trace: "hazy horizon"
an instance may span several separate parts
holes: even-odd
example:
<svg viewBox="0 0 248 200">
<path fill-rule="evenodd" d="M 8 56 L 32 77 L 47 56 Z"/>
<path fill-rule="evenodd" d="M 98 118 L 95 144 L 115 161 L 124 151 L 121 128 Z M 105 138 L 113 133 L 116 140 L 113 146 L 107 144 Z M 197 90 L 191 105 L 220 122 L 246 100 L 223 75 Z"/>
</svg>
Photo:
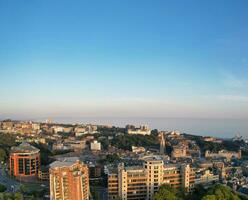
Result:
<svg viewBox="0 0 248 200">
<path fill-rule="evenodd" d="M 58 123 L 69 123 L 89 124 L 87 123 L 98 125 L 111 125 L 120 127 L 124 127 L 128 124 L 132 124 L 137 126 L 144 125 L 149 125 L 150 128 L 155 129 L 167 131 L 177 130 L 181 132 L 181 133 L 185 133 L 206 136 L 212 136 L 222 138 L 231 138 L 238 134 L 242 135 L 244 138 L 248 138 L 248 119 L 222 119 L 218 118 L 214 119 L 187 118 L 177 118 L 155 117 L 57 117 L 49 118 L 43 117 L 45 118 L 37 118 L 15 119 L 11 120 L 23 120 L 41 122 L 45 122 L 46 119 L 52 119 L 53 122 Z"/>
</svg>

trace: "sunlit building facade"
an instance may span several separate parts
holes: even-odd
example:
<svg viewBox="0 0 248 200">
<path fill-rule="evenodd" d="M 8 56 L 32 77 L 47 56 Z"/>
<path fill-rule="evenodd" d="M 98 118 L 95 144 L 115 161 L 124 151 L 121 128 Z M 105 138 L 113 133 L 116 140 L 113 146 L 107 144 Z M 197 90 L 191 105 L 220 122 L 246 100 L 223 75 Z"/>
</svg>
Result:
<svg viewBox="0 0 248 200">
<path fill-rule="evenodd" d="M 119 164 L 118 170 L 110 170 L 108 176 L 108 199 L 112 200 L 120 198 L 123 200 L 151 200 L 154 198 L 154 194 L 158 191 L 160 186 L 163 184 L 167 184 L 174 188 L 178 188 L 183 187 L 186 191 L 190 191 L 194 187 L 195 175 L 194 170 L 190 166 L 185 164 L 179 165 L 165 165 L 162 159 L 158 157 L 148 157 L 144 159 L 144 166 L 139 166 L 125 167 L 124 164 Z"/>
<path fill-rule="evenodd" d="M 56 161 L 51 164 L 50 167 L 49 174 L 50 172 L 50 199 L 53 200 L 88 200 L 89 198 L 89 180 L 88 167 L 77 159 L 78 158 L 66 158 L 62 161 Z"/>
<path fill-rule="evenodd" d="M 40 168 L 40 150 L 31 145 L 27 143 L 23 142 L 19 146 L 13 147 L 11 148 L 9 162 L 9 171 L 11 176 L 21 180 L 36 178 L 38 177 L 38 172 Z"/>
</svg>

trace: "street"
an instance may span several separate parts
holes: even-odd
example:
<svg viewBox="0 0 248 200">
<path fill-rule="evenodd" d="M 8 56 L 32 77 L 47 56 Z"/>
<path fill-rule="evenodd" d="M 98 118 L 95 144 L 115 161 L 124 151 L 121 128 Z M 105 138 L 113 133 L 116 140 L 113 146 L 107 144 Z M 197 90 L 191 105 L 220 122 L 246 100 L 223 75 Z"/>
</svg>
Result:
<svg viewBox="0 0 248 200">
<path fill-rule="evenodd" d="M 14 192 L 19 190 L 20 188 L 20 183 L 15 180 L 10 178 L 7 173 L 6 168 L 5 166 L 0 164 L 0 183 L 6 186 L 7 187 L 7 191 L 10 192 Z"/>
</svg>

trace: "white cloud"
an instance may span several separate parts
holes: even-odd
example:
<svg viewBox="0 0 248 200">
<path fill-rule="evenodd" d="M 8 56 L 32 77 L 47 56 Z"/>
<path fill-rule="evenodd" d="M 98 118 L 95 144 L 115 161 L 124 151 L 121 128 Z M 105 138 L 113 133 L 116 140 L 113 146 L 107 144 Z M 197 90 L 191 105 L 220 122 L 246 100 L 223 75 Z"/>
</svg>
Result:
<svg viewBox="0 0 248 200">
<path fill-rule="evenodd" d="M 221 100 L 227 101 L 242 102 L 248 102 L 248 96 L 236 95 L 220 95 L 217 97 Z"/>
<path fill-rule="evenodd" d="M 232 73 L 227 71 L 222 71 L 221 74 L 222 78 L 221 82 L 226 86 L 234 88 L 241 88 L 248 87 L 248 81 L 247 79 L 243 79 L 236 76 Z"/>
</svg>

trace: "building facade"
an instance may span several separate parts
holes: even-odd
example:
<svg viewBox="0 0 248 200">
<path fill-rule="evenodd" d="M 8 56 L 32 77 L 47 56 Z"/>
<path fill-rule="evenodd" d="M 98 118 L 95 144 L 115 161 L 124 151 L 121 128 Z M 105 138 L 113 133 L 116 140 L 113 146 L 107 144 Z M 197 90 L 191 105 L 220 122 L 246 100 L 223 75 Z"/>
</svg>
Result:
<svg viewBox="0 0 248 200">
<path fill-rule="evenodd" d="M 140 126 L 140 128 L 136 128 L 132 126 L 127 126 L 127 132 L 128 134 L 132 134 L 136 135 L 134 134 L 145 135 L 150 135 L 151 133 L 151 131 L 147 125 L 144 125 Z"/>
<path fill-rule="evenodd" d="M 40 150 L 34 147 L 27 143 L 23 142 L 18 146 L 16 147 L 12 147 L 10 153 L 9 165 L 9 169 L 10 175 L 18 179 L 22 180 L 36 178 L 38 177 L 38 173 L 40 168 Z"/>
<path fill-rule="evenodd" d="M 214 153 L 207 150 L 205 153 L 205 157 L 208 158 L 227 158 L 225 159 L 230 160 L 235 157 L 236 158 L 241 159 L 242 155 L 241 150 L 240 150 L 237 152 L 222 150 L 218 151 L 218 153 Z"/>
<path fill-rule="evenodd" d="M 88 200 L 89 198 L 89 174 L 87 165 L 84 164 L 77 159 L 79 158 L 75 158 L 71 157 L 73 158 L 66 158 L 62 161 L 56 161 L 51 164 L 50 167 L 49 174 L 50 172 L 50 199 L 53 200 Z"/>
<path fill-rule="evenodd" d="M 90 143 L 90 149 L 93 151 L 100 151 L 101 149 L 101 143 L 95 140 L 94 141 Z"/>
<path fill-rule="evenodd" d="M 185 164 L 179 165 L 164 165 L 163 160 L 158 157 L 148 157 L 144 159 L 144 165 L 142 166 L 125 167 L 123 164 L 119 164 L 117 171 L 109 171 L 108 178 L 108 199 L 113 200 L 119 198 L 123 200 L 151 200 L 154 198 L 154 194 L 158 191 L 160 186 L 163 184 L 167 184 L 174 188 L 178 188 L 182 187 L 189 192 L 194 186 L 195 177 L 194 170 L 190 166 Z"/>
</svg>

